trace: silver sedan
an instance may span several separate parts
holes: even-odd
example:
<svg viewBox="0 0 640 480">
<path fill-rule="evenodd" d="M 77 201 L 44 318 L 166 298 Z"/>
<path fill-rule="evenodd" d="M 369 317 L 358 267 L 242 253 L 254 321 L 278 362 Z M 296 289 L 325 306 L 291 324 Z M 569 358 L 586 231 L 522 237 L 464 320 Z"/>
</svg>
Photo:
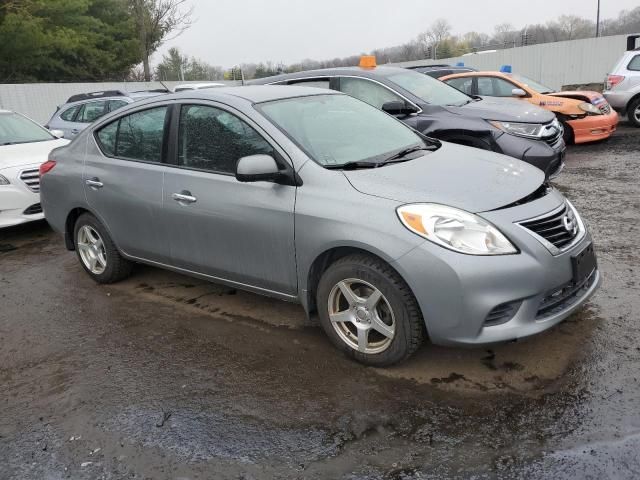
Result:
<svg viewBox="0 0 640 480">
<path fill-rule="evenodd" d="M 514 158 L 428 139 L 390 116 L 358 100 L 336 92 L 304 87 L 257 86 L 213 89 L 165 96 L 133 104 L 99 120 L 67 146 L 55 150 L 42 169 L 42 202 L 48 223 L 63 235 L 67 249 L 76 251 L 83 268 L 98 283 L 111 283 L 129 276 L 135 263 L 150 264 L 302 304 L 310 316 L 317 317 L 335 346 L 363 363 L 379 366 L 394 364 L 410 356 L 428 335 L 432 343 L 476 345 L 521 338 L 544 331 L 572 314 L 597 288 L 600 281 L 592 240 L 578 212 L 562 194 L 546 183 L 542 172 Z"/>
</svg>

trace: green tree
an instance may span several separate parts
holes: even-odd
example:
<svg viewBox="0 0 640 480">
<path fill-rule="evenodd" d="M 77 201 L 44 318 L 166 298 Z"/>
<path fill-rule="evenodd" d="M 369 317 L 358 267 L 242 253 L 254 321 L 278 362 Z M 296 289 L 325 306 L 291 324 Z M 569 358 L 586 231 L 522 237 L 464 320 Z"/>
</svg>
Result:
<svg viewBox="0 0 640 480">
<path fill-rule="evenodd" d="M 0 5 L 0 82 L 50 81 L 74 81 L 119 80 L 125 77 L 133 65 L 140 62 L 140 50 L 134 23 L 128 15 L 128 6 L 124 0 L 14 0 Z"/>
<path fill-rule="evenodd" d="M 163 55 L 162 61 L 156 68 L 155 75 L 157 79 L 164 81 L 201 81 L 218 80 L 223 79 L 224 76 L 222 68 L 214 66 L 193 57 L 190 58 L 180 52 L 180 50 L 174 47 L 169 49 L 167 54 Z"/>
</svg>

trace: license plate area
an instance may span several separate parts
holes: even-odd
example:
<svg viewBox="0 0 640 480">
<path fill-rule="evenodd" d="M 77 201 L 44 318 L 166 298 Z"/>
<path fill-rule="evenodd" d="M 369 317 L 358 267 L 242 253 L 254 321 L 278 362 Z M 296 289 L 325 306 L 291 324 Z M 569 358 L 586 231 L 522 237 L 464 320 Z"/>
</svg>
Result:
<svg viewBox="0 0 640 480">
<path fill-rule="evenodd" d="M 597 262 L 594 249 L 592 244 L 588 244 L 582 251 L 577 254 L 572 256 L 571 258 L 573 273 L 573 281 L 574 285 L 579 285 L 585 281 L 593 272 L 597 267 Z"/>
</svg>

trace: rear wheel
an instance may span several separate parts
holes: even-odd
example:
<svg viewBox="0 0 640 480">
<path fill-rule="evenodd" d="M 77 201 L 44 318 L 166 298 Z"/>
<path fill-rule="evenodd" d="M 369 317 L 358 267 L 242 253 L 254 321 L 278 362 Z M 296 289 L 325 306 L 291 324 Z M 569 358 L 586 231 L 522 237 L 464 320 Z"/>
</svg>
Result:
<svg viewBox="0 0 640 480">
<path fill-rule="evenodd" d="M 630 123 L 635 127 L 640 128 L 640 97 L 639 97 L 630 102 L 627 111 L 627 115 Z"/>
<path fill-rule="evenodd" d="M 417 350 L 423 341 L 424 331 L 423 320 L 416 300 L 408 286 L 395 270 L 377 258 L 361 254 L 356 254 L 339 259 L 326 270 L 319 283 L 317 294 L 317 301 L 320 320 L 324 330 L 336 346 L 353 358 L 368 365 L 379 366 L 387 366 L 404 360 Z"/>
<path fill-rule="evenodd" d="M 74 242 L 76 251 L 81 264 L 86 272 L 97 282 L 105 284 L 117 282 L 129 276 L 132 269 L 132 263 L 121 256 L 104 226 L 92 214 L 86 213 L 77 218 L 74 229 Z"/>
</svg>

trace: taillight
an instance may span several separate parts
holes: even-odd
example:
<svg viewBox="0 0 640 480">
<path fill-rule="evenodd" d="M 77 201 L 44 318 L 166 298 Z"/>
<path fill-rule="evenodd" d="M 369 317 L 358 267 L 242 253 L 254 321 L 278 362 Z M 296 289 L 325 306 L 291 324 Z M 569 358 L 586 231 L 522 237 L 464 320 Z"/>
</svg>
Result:
<svg viewBox="0 0 640 480">
<path fill-rule="evenodd" d="M 624 80 L 625 76 L 615 75 L 608 75 L 606 84 L 606 89 L 609 90 Z"/>
<path fill-rule="evenodd" d="M 48 160 L 48 161 L 40 165 L 39 170 L 39 175 L 42 176 L 50 171 L 55 167 L 56 163 L 56 161 L 52 160 Z"/>
</svg>

